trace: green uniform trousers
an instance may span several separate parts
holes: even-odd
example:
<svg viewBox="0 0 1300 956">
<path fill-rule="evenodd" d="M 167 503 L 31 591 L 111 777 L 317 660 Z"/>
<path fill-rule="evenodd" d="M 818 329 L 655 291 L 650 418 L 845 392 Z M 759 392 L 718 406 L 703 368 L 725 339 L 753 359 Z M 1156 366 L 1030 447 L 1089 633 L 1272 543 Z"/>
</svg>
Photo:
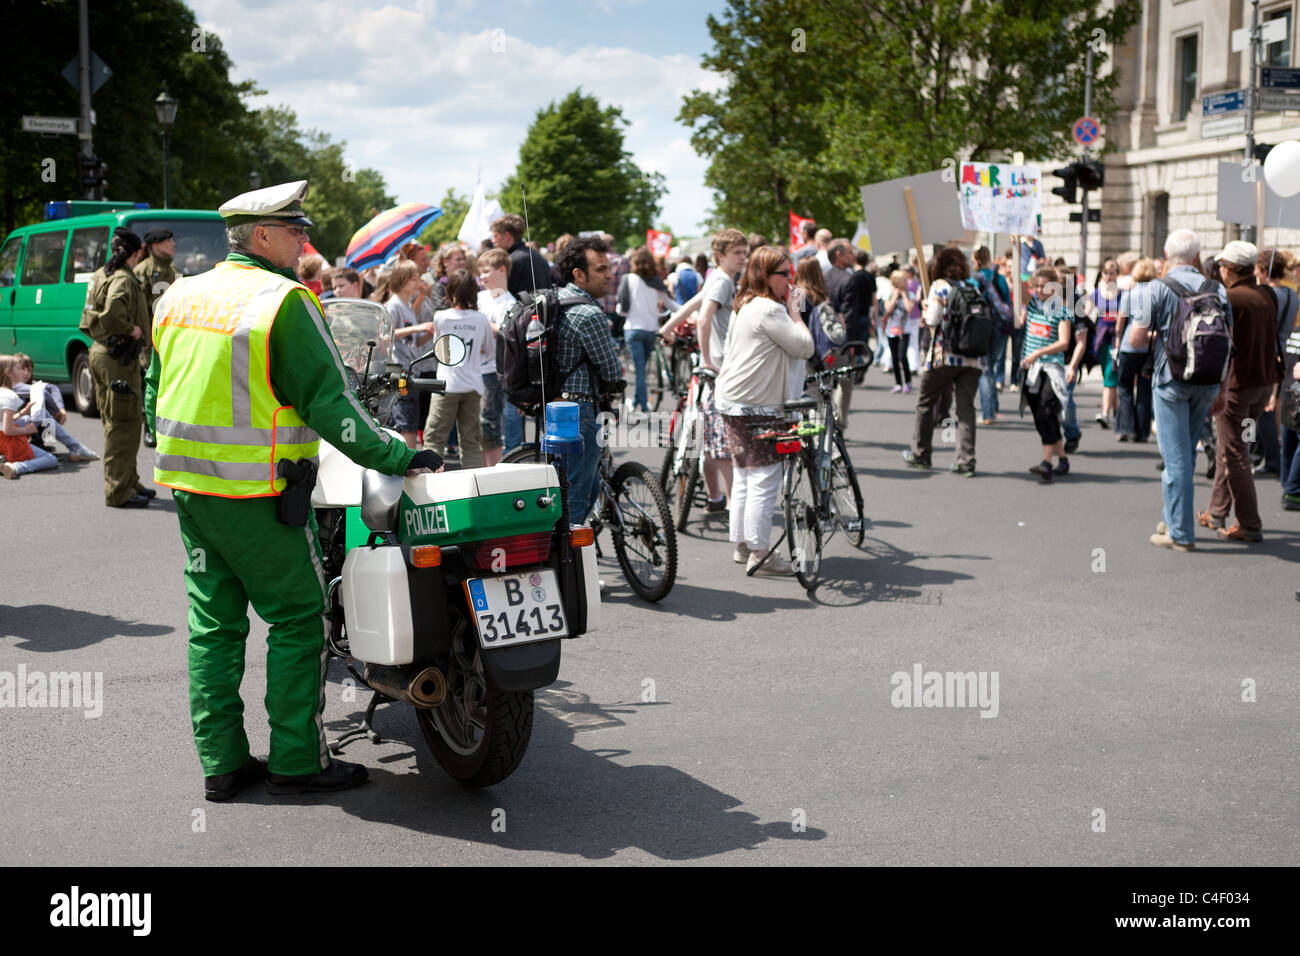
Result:
<svg viewBox="0 0 1300 956">
<path fill-rule="evenodd" d="M 205 777 L 232 772 L 247 763 L 251 752 L 243 723 L 243 703 L 239 692 L 244 670 L 249 604 L 269 626 L 265 704 L 270 726 L 269 772 L 286 776 L 317 773 L 329 763 L 322 719 L 327 651 L 326 585 L 314 512 L 303 529 L 282 524 L 276 517 L 276 497 L 235 499 L 175 490 L 174 497 L 187 559 L 185 578 L 188 599 L 190 703 L 195 742 Z"/>
<path fill-rule="evenodd" d="M 88 360 L 94 384 L 96 401 L 104 429 L 104 443 L 103 462 L 106 504 L 115 507 L 136 495 L 142 486 L 137 469 L 137 459 L 142 434 L 143 414 L 141 381 L 135 361 L 124 365 L 113 359 L 104 345 L 96 343 L 90 349 Z M 121 379 L 131 388 L 126 394 L 111 391 L 110 382 Z"/>
</svg>

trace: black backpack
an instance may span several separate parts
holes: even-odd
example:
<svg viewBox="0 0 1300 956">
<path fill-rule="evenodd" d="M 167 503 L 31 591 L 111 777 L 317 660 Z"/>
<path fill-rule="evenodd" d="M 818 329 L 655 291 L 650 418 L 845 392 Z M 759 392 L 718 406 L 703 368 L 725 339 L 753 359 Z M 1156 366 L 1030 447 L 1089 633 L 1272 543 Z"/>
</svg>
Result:
<svg viewBox="0 0 1300 956">
<path fill-rule="evenodd" d="M 991 349 L 995 321 L 987 300 L 977 285 L 966 282 L 953 282 L 946 303 L 942 326 L 944 349 L 950 354 L 971 357 L 986 357 Z"/>
<path fill-rule="evenodd" d="M 499 383 L 507 400 L 518 407 L 532 407 L 558 395 L 563 389 L 563 380 L 573 369 L 559 369 L 555 359 L 558 343 L 558 326 L 567 307 L 588 302 L 585 297 L 560 297 L 558 289 L 548 288 L 535 292 L 522 292 L 503 320 L 496 342 L 496 361 Z M 528 328 L 535 318 L 541 323 L 543 333 L 539 341 L 527 342 Z"/>
<path fill-rule="evenodd" d="M 1228 308 L 1217 295 L 1218 283 L 1206 281 L 1201 290 L 1193 292 L 1171 278 L 1165 277 L 1159 280 L 1178 296 L 1177 312 L 1169 321 L 1162 337 L 1162 342 L 1173 381 L 1199 385 L 1221 384 L 1226 378 L 1233 349 Z"/>
</svg>

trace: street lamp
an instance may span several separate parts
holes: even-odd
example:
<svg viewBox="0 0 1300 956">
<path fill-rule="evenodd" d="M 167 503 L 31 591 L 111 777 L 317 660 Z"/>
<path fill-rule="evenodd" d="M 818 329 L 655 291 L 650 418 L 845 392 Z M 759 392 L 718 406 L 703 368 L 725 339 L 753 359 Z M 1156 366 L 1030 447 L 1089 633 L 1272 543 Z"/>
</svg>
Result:
<svg viewBox="0 0 1300 956">
<path fill-rule="evenodd" d="M 169 208 L 170 204 L 169 175 L 169 131 L 175 120 L 179 101 L 169 96 L 164 85 L 162 90 L 154 102 L 157 119 L 162 128 L 164 156 L 164 208 Z"/>
</svg>

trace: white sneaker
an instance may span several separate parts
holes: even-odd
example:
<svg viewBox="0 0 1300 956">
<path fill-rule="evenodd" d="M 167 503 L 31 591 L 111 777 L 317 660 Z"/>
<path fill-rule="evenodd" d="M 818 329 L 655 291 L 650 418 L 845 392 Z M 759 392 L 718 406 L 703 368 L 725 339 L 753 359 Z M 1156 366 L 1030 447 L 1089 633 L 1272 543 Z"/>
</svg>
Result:
<svg viewBox="0 0 1300 956">
<path fill-rule="evenodd" d="M 742 541 L 737 544 L 732 557 L 733 562 L 740 564 L 745 564 L 748 560 L 751 553 L 747 543 Z"/>
<path fill-rule="evenodd" d="M 794 570 L 789 561 L 777 553 L 770 553 L 762 565 L 758 567 L 760 556 L 756 553 L 751 553 L 746 566 L 747 573 L 752 572 L 757 575 L 784 576 L 789 576 L 793 574 Z"/>
</svg>

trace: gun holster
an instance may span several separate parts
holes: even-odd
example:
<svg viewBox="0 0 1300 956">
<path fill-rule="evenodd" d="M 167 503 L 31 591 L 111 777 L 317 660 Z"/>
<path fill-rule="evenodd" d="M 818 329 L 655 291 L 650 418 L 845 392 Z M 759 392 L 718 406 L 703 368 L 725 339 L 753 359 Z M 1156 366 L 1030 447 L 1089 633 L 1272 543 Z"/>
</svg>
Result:
<svg viewBox="0 0 1300 956">
<path fill-rule="evenodd" d="M 277 463 L 277 477 L 284 479 L 287 484 L 278 497 L 277 506 L 277 519 L 285 524 L 294 527 L 306 527 L 311 509 L 311 495 L 316 483 L 318 466 L 313 459 L 304 458 L 296 460 L 282 459 Z"/>
<path fill-rule="evenodd" d="M 142 339 L 132 339 L 129 335 L 115 334 L 107 338 L 105 345 L 109 352 L 110 356 L 120 364 L 129 365 L 135 362 L 143 345 Z"/>
</svg>

